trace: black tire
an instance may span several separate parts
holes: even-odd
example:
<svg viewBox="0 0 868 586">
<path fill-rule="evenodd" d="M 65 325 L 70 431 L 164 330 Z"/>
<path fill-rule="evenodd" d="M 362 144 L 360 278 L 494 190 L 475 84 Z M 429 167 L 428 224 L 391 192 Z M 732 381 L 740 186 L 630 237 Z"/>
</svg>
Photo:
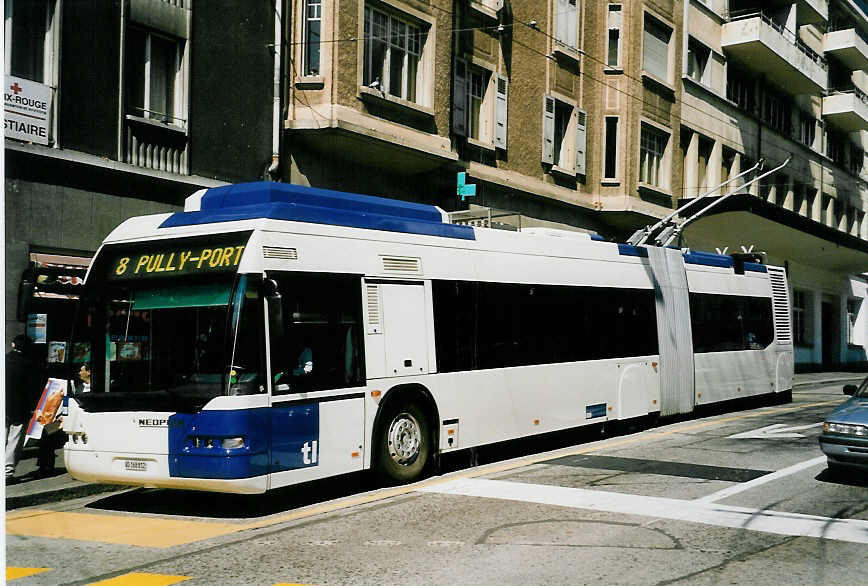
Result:
<svg viewBox="0 0 868 586">
<path fill-rule="evenodd" d="M 382 414 L 382 420 L 377 437 L 377 463 L 378 473 L 385 482 L 398 484 L 409 483 L 419 479 L 426 472 L 432 451 L 432 444 L 429 420 L 424 410 L 417 403 L 405 403 L 387 406 L 387 410 Z"/>
</svg>

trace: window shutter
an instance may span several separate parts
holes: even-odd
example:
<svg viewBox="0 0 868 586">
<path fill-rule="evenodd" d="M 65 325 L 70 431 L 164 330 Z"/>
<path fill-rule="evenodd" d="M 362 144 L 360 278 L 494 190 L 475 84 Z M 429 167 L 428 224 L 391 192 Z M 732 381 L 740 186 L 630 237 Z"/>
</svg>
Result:
<svg viewBox="0 0 868 586">
<path fill-rule="evenodd" d="M 586 112 L 577 109 L 575 148 L 576 155 L 575 170 L 578 175 L 586 175 Z"/>
<path fill-rule="evenodd" d="M 543 95 L 543 102 L 542 140 L 542 163 L 554 164 L 554 148 L 555 114 L 555 101 L 553 97 L 549 95 Z"/>
<path fill-rule="evenodd" d="M 467 136 L 467 64 L 465 60 L 456 57 L 453 79 L 453 114 L 452 118 L 453 134 L 461 136 Z"/>
<path fill-rule="evenodd" d="M 556 13 L 555 17 L 556 31 L 556 39 L 561 42 L 567 44 L 569 35 L 568 22 L 569 5 L 568 0 L 557 0 L 556 5 Z"/>
<path fill-rule="evenodd" d="M 668 81 L 668 66 L 669 48 L 668 46 L 671 32 L 667 30 L 652 20 L 646 18 L 643 39 L 644 44 L 643 51 L 643 69 L 661 80 Z"/>
<path fill-rule="evenodd" d="M 495 124 L 494 143 L 495 147 L 506 150 L 507 146 L 508 81 L 507 77 L 501 75 L 497 75 L 496 84 Z"/>
</svg>

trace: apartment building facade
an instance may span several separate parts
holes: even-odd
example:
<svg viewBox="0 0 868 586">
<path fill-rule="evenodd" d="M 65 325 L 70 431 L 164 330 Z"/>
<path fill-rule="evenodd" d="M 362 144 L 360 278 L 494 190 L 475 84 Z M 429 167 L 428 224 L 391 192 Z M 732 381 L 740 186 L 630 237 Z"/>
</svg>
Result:
<svg viewBox="0 0 868 586">
<path fill-rule="evenodd" d="M 263 177 L 272 161 L 272 113 L 274 68 L 274 11 L 270 2 L 167 0 L 6 0 L 5 5 L 5 208 L 6 342 L 25 330 L 47 354 L 48 347 L 59 348 L 69 334 L 75 299 L 90 260 L 105 235 L 130 216 L 180 210 L 185 197 L 197 189 Z"/>
<path fill-rule="evenodd" d="M 864 364 L 868 329 L 865 272 L 868 268 L 868 185 L 863 168 L 865 133 L 861 84 L 864 78 L 865 5 L 850 0 L 779 2 L 729 0 L 635 0 L 616 2 L 569 0 L 299 0 L 292 3 L 291 50 L 285 142 L 284 181 L 432 202 L 475 224 L 509 226 L 550 225 L 593 232 L 618 240 L 764 160 L 765 170 L 792 155 L 791 163 L 780 173 L 748 188 L 684 230 L 684 244 L 712 250 L 764 252 L 768 261 L 790 269 L 799 368 Z M 463 202 L 456 194 L 456 174 L 461 172 L 477 187 L 477 195 Z"/>
<path fill-rule="evenodd" d="M 264 178 L 441 205 L 460 221 L 513 229 L 540 225 L 590 232 L 619 241 L 764 159 L 766 169 L 793 156 L 785 170 L 729 199 L 685 230 L 683 245 L 709 250 L 764 251 L 769 261 L 789 267 L 799 365 L 803 368 L 864 364 L 868 330 L 865 272 L 868 268 L 868 186 L 863 168 L 868 116 L 866 89 L 868 12 L 862 0 L 624 0 L 616 3 L 575 0 L 154 0 L 75 2 L 71 0 L 12 0 L 6 3 L 6 84 L 37 82 L 36 95 L 49 94 L 47 140 L 6 132 L 7 336 L 17 333 L 17 278 L 34 260 L 48 266 L 91 255 L 101 237 L 124 218 L 138 213 L 176 209 L 191 191 L 215 184 Z M 473 198 L 460 196 L 458 173 L 477 188 Z"/>
</svg>

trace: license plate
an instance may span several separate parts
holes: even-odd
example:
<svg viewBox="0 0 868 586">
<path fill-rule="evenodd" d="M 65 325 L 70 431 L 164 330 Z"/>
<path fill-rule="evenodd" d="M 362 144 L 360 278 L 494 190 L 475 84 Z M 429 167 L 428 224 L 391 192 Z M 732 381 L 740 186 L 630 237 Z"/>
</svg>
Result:
<svg viewBox="0 0 868 586">
<path fill-rule="evenodd" d="M 142 472 L 147 471 L 147 462 L 143 461 L 131 460 L 125 460 L 124 464 L 125 470 L 129 471 Z"/>
</svg>

